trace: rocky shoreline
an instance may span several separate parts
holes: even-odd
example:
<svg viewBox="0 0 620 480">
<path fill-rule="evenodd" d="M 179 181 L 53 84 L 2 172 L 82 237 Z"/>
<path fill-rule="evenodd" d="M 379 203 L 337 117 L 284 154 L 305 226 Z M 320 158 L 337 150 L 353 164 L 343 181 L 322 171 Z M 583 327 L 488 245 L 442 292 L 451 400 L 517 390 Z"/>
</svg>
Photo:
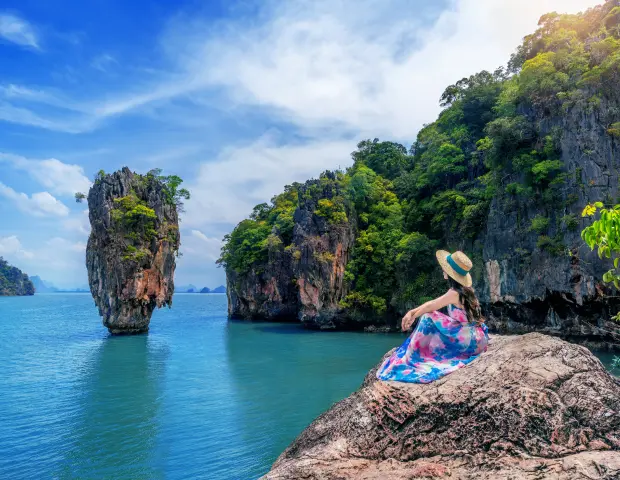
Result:
<svg viewBox="0 0 620 480">
<path fill-rule="evenodd" d="M 546 335 L 534 333 L 521 336 L 493 337 L 488 351 L 470 365 L 428 385 L 376 381 L 376 366 L 366 377 L 360 389 L 321 415 L 281 454 L 264 480 L 307 479 L 397 479 L 432 478 L 455 479 L 617 479 L 620 475 L 620 384 L 587 349 Z"/>
</svg>

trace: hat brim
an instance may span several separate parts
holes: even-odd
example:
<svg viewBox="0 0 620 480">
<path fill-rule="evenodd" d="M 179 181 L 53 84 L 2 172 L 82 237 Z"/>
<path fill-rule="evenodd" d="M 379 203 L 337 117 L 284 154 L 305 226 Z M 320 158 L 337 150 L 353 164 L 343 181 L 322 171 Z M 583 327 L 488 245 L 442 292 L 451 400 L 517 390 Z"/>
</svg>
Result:
<svg viewBox="0 0 620 480">
<path fill-rule="evenodd" d="M 470 274 L 468 273 L 465 275 L 461 275 L 452 268 L 447 261 L 447 258 L 450 254 L 450 252 L 443 250 L 438 250 L 436 253 L 436 258 L 442 269 L 447 275 L 462 285 L 466 287 L 471 287 L 473 282 Z"/>
</svg>

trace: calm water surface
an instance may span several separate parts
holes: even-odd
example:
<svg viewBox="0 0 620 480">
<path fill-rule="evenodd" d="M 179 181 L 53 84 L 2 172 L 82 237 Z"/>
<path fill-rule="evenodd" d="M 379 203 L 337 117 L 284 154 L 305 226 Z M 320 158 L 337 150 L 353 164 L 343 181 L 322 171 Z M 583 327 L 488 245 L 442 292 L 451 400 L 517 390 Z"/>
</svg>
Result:
<svg viewBox="0 0 620 480">
<path fill-rule="evenodd" d="M 320 333 L 301 330 L 297 326 L 262 323 L 227 322 L 225 295 L 176 295 L 174 309 L 156 311 L 148 336 L 110 337 L 103 328 L 89 294 L 54 294 L 0 299 L 0 479 L 235 479 L 254 479 L 265 473 L 284 448 L 318 415 L 356 389 L 367 372 L 387 350 L 403 341 L 405 334 Z M 602 361 L 611 362 L 609 354 Z"/>
<path fill-rule="evenodd" d="M 0 297 L 0 479 L 235 479 L 255 479 L 266 472 L 279 454 L 314 418 L 357 388 L 368 370 L 392 347 L 403 341 L 404 335 L 308 332 L 287 324 L 227 322 L 225 295 L 176 294 L 173 310 L 161 309 L 154 314 L 149 335 L 110 338 L 102 324 L 89 294 L 50 294 L 31 297 Z"/>
</svg>

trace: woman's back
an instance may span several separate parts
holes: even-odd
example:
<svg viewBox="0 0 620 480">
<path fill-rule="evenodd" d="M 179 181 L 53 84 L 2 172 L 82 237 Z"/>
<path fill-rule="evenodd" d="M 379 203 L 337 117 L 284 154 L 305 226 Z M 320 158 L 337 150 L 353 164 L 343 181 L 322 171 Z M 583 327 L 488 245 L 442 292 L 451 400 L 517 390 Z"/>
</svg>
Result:
<svg viewBox="0 0 620 480">
<path fill-rule="evenodd" d="M 475 360 L 479 354 L 486 351 L 488 343 L 488 331 L 483 322 L 479 304 L 471 286 L 471 278 L 450 273 L 451 287 L 445 295 L 422 305 L 408 313 L 403 320 L 409 322 L 419 316 L 419 322 L 412 333 L 398 350 L 382 364 L 377 373 L 378 379 L 417 383 L 430 383 Z M 438 259 L 443 258 L 444 251 L 439 251 Z M 438 310 L 447 306 L 447 314 Z M 452 278 L 460 279 L 460 284 Z"/>
</svg>

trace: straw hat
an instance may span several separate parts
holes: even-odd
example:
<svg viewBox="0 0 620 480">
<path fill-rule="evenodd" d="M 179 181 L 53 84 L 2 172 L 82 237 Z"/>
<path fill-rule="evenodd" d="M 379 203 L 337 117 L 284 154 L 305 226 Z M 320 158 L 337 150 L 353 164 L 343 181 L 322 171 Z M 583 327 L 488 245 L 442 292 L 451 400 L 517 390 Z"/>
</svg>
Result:
<svg viewBox="0 0 620 480">
<path fill-rule="evenodd" d="M 453 253 L 443 250 L 436 251 L 436 256 L 439 263 L 444 272 L 450 277 L 465 287 L 471 287 L 472 283 L 472 279 L 469 273 L 473 265 L 471 261 L 463 252 L 459 251 Z"/>
</svg>

